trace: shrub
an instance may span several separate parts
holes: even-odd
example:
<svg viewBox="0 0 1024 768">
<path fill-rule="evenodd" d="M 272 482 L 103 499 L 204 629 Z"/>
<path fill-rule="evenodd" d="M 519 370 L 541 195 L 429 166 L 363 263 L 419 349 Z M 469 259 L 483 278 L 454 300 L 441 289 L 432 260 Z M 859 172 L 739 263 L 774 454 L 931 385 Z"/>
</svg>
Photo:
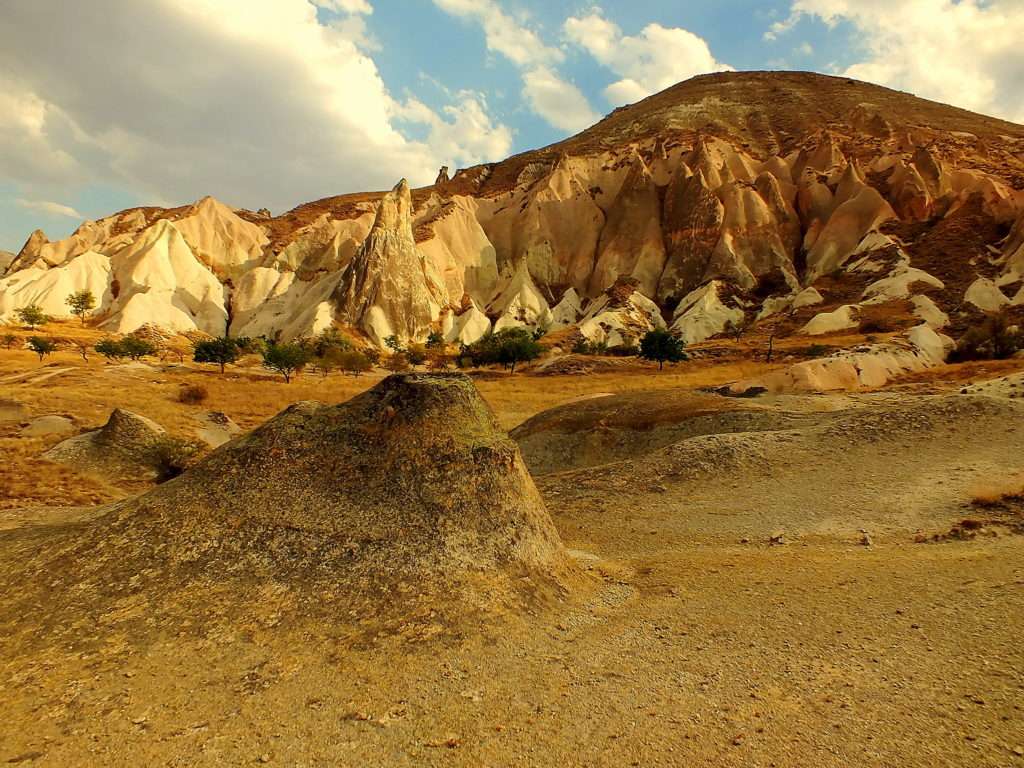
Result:
<svg viewBox="0 0 1024 768">
<path fill-rule="evenodd" d="M 336 350 L 342 352 L 353 349 L 353 345 L 351 341 L 340 333 L 337 328 L 329 327 L 316 337 L 310 345 L 315 356 L 321 358 L 327 354 L 328 350 Z"/>
<path fill-rule="evenodd" d="M 56 340 L 36 336 L 32 336 L 28 341 L 27 347 L 39 356 L 40 362 L 42 362 L 44 358 L 58 349 Z"/>
<path fill-rule="evenodd" d="M 194 384 L 181 386 L 178 397 L 179 402 L 192 405 L 204 402 L 208 397 L 208 391 L 205 386 Z"/>
<path fill-rule="evenodd" d="M 959 340 L 956 348 L 951 356 L 951 360 L 956 362 L 987 359 L 1007 359 L 1024 348 L 1024 334 L 1018 326 L 1012 325 L 1006 314 L 1001 313 L 987 318 L 982 322 L 969 328 Z"/>
<path fill-rule="evenodd" d="M 20 321 L 30 329 L 34 329 L 38 326 L 48 323 L 51 318 L 46 314 L 42 310 L 37 304 L 31 304 L 15 311 Z"/>
<path fill-rule="evenodd" d="M 410 364 L 414 367 L 424 364 L 428 357 L 428 353 L 427 349 L 423 344 L 417 343 L 409 344 L 406 354 Z"/>
<path fill-rule="evenodd" d="M 7 333 L 0 336 L 0 343 L 3 343 L 6 349 L 10 350 L 11 348 L 17 340 L 18 337 L 11 333 Z"/>
<path fill-rule="evenodd" d="M 661 371 L 665 362 L 678 362 L 687 359 L 683 341 L 673 335 L 667 329 L 656 329 L 649 332 L 642 338 L 640 348 L 640 357 L 649 360 L 658 362 Z"/>
<path fill-rule="evenodd" d="M 429 349 L 433 349 L 444 348 L 445 344 L 444 338 L 440 332 L 433 330 L 428 336 L 426 343 L 426 347 Z"/>
<path fill-rule="evenodd" d="M 194 345 L 193 356 L 194 362 L 218 365 L 222 374 L 227 364 L 236 362 L 241 353 L 236 340 L 226 336 L 217 338 L 199 341 Z"/>
<path fill-rule="evenodd" d="M 163 483 L 180 475 L 195 464 L 201 457 L 204 449 L 199 443 L 192 441 L 174 437 L 166 436 L 153 443 L 148 451 L 151 462 L 156 472 L 158 483 Z"/>
<path fill-rule="evenodd" d="M 313 357 L 311 350 L 299 344 L 292 343 L 290 344 L 270 344 L 263 356 L 263 365 L 270 370 L 276 371 L 282 375 L 286 383 L 290 383 L 292 377 L 301 372 Z"/>
<path fill-rule="evenodd" d="M 408 371 L 410 366 L 408 357 L 403 353 L 394 353 L 385 358 L 384 365 L 386 369 L 394 373 L 398 373 Z"/>
</svg>

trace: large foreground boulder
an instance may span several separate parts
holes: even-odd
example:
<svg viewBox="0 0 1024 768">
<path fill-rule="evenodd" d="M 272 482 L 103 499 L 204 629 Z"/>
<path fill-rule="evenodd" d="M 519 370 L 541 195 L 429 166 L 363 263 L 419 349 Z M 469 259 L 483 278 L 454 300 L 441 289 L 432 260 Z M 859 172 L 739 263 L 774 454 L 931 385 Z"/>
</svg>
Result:
<svg viewBox="0 0 1024 768">
<path fill-rule="evenodd" d="M 136 498 L 114 504 L 107 513 L 72 534 L 28 548 L 13 578 L 23 585 L 46 573 L 48 610 L 72 623 L 83 612 L 102 614 L 124 599 L 145 602 L 150 624 L 168 626 L 197 613 L 239 625 L 277 599 L 316 612 L 327 611 L 355 623 L 396 616 L 403 622 L 419 616 L 454 616 L 476 611 L 494 612 L 564 592 L 572 571 L 557 533 L 514 442 L 500 430 L 492 413 L 465 375 L 395 375 L 342 405 L 330 406 L 309 402 L 295 404 L 257 429 L 222 446 L 186 473 Z"/>
</svg>

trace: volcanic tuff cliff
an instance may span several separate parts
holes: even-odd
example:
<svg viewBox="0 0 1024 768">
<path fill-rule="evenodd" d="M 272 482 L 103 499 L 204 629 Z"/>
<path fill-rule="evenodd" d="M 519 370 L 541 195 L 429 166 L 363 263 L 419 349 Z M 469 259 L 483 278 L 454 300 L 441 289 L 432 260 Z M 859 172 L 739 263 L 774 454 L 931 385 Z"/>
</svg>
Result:
<svg viewBox="0 0 1024 768">
<path fill-rule="evenodd" d="M 404 180 L 390 192 L 345 195 L 305 204 L 279 217 L 230 208 L 210 198 L 176 209 L 138 208 L 82 225 L 72 237 L 54 243 L 36 231 L 6 269 L 0 284 L 0 321 L 32 302 L 54 315 L 66 316 L 65 296 L 88 287 L 99 298 L 98 323 L 113 332 L 127 332 L 147 322 L 179 331 L 294 337 L 316 333 L 333 324 L 351 326 L 377 345 L 389 334 L 418 339 L 437 328 L 453 341 L 470 342 L 493 327 L 579 325 L 586 337 L 611 344 L 629 342 L 648 327 L 668 326 L 691 342 L 722 332 L 729 323 L 768 319 L 781 312 L 802 312 L 806 334 L 836 330 L 883 311 L 938 328 L 963 323 L 971 313 L 1024 305 L 1024 127 L 855 81 L 805 73 L 727 73 L 697 77 L 611 114 L 589 130 L 558 144 L 492 164 L 441 174 L 433 186 L 410 191 Z"/>
</svg>

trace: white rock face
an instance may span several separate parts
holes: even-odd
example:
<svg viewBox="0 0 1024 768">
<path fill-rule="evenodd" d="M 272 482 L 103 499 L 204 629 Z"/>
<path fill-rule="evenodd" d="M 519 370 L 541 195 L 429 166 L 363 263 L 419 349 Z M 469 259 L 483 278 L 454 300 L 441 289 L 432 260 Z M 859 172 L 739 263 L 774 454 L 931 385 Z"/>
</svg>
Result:
<svg viewBox="0 0 1024 768">
<path fill-rule="evenodd" d="M 845 305 L 831 312 L 820 313 L 813 318 L 802 328 L 800 332 L 807 335 L 822 335 L 858 327 L 859 323 L 859 308 L 855 305 Z"/>
<path fill-rule="evenodd" d="M 542 327 L 549 326 L 552 318 L 549 305 L 533 281 L 526 260 L 520 262 L 513 274 L 505 280 L 497 297 L 488 308 L 488 314 L 498 317 L 494 327 L 495 331 L 516 327 Z"/>
<path fill-rule="evenodd" d="M 720 300 L 720 291 L 723 285 L 718 281 L 713 281 L 689 293 L 679 304 L 674 314 L 671 330 L 687 344 L 700 342 L 726 331 L 730 324 L 743 322 L 745 314 L 742 309 L 727 306 Z"/>
<path fill-rule="evenodd" d="M 381 200 L 373 227 L 360 249 L 342 275 L 335 295 L 339 319 L 363 331 L 376 345 L 382 345 L 387 337 L 394 335 L 403 341 L 423 339 L 430 332 L 432 323 L 438 319 L 441 307 L 449 302 L 439 277 L 416 247 L 411 224 L 412 202 L 408 183 L 403 179 Z"/>
<path fill-rule="evenodd" d="M 930 327 L 936 330 L 940 330 L 948 325 L 950 321 L 949 316 L 939 308 L 931 298 L 923 295 L 916 295 L 911 298 L 911 301 L 914 306 L 914 314 L 923 321 Z"/>
<path fill-rule="evenodd" d="M 16 272 L 0 281 L 0 322 L 12 322 L 15 318 L 15 311 L 35 303 L 52 318 L 72 318 L 66 299 L 72 293 L 83 290 L 90 290 L 97 299 L 97 312 L 105 312 L 111 301 L 111 263 L 108 257 L 90 251 L 75 257 L 62 266 L 45 269 L 34 267 Z"/>
<path fill-rule="evenodd" d="M 583 314 L 582 301 L 575 289 L 569 288 L 563 295 L 556 306 L 551 310 L 551 329 L 555 330 L 571 326 L 579 321 Z"/>
<path fill-rule="evenodd" d="M 943 363 L 954 347 L 953 339 L 937 333 L 925 324 L 909 330 L 903 338 L 850 351 L 845 351 L 826 358 L 804 361 L 765 375 L 735 383 L 729 388 L 737 394 L 754 388 L 763 389 L 770 393 L 848 391 L 881 387 L 896 376 L 927 369 Z"/>
<path fill-rule="evenodd" d="M 441 211 L 438 219 L 432 222 L 433 236 L 419 244 L 420 250 L 438 272 L 451 299 L 457 302 L 466 296 L 481 305 L 486 305 L 494 295 L 499 279 L 496 251 L 480 223 L 478 217 L 479 204 L 472 198 L 457 195 Z"/>
<path fill-rule="evenodd" d="M 174 222 L 175 227 L 190 247 L 197 258 L 219 277 L 237 278 L 262 260 L 263 248 L 269 240 L 263 229 L 240 218 L 228 207 L 211 197 L 206 197 L 190 207 L 186 214 Z"/>
<path fill-rule="evenodd" d="M 468 310 L 455 318 L 452 326 L 445 336 L 445 340 L 450 343 L 456 343 L 469 345 L 484 337 L 491 329 L 491 321 L 481 309 L 474 303 Z"/>
<path fill-rule="evenodd" d="M 649 331 L 665 327 L 660 311 L 655 303 L 637 291 L 632 292 L 625 301 L 617 301 L 611 294 L 612 288 L 609 292 L 595 300 L 579 326 L 580 333 L 591 342 L 604 343 L 609 347 L 638 346 L 641 338 Z"/>
<path fill-rule="evenodd" d="M 197 330 L 213 335 L 223 335 L 227 328 L 226 298 L 229 291 L 205 264 L 198 259 L 174 224 L 168 220 L 160 220 L 146 231 L 135 241 L 112 258 L 113 276 L 117 286 L 117 297 L 110 303 L 109 318 L 101 327 L 114 332 L 128 333 L 148 323 L 178 332 Z"/>
<path fill-rule="evenodd" d="M 983 311 L 992 312 L 997 311 L 1010 304 L 1011 300 L 1005 296 L 995 282 L 987 278 L 979 278 L 968 287 L 965 296 L 965 302 L 972 304 Z"/>
<path fill-rule="evenodd" d="M 890 300 L 908 298 L 911 293 L 911 287 L 915 285 L 922 285 L 942 289 L 946 286 L 942 281 L 922 270 L 904 264 L 899 266 L 887 277 L 870 284 L 865 290 L 862 298 L 866 304 L 873 304 L 884 303 Z"/>
</svg>

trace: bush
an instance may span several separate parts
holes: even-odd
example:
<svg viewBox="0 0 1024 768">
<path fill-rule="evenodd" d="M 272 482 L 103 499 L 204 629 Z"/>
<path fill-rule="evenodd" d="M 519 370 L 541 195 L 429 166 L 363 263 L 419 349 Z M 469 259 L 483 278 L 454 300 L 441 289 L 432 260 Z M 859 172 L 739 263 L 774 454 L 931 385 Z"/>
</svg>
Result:
<svg viewBox="0 0 1024 768">
<path fill-rule="evenodd" d="M 394 353 L 385 358 L 384 365 L 386 369 L 394 373 L 399 373 L 408 371 L 410 367 L 409 360 L 405 353 Z"/>
<path fill-rule="evenodd" d="M 220 372 L 223 373 L 226 365 L 236 362 L 241 352 L 237 340 L 225 336 L 223 337 L 199 341 L 194 345 L 193 356 L 193 362 L 214 364 L 220 366 Z"/>
<path fill-rule="evenodd" d="M 409 344 L 409 346 L 405 353 L 408 359 L 410 364 L 414 367 L 422 365 L 427 361 L 428 355 L 427 349 L 423 344 L 417 343 Z"/>
<path fill-rule="evenodd" d="M 178 397 L 179 402 L 192 405 L 204 402 L 210 396 L 205 386 L 193 384 L 191 385 L 185 385 L 180 389 Z"/>
<path fill-rule="evenodd" d="M 58 349 L 58 345 L 55 340 L 36 336 L 32 336 L 28 341 L 27 347 L 39 356 L 41 363 L 45 357 Z"/>
<path fill-rule="evenodd" d="M 10 350 L 11 348 L 17 340 L 18 337 L 11 333 L 7 333 L 0 336 L 0 343 L 3 343 L 6 349 Z"/>
<path fill-rule="evenodd" d="M 1024 349 L 1024 334 L 1018 326 L 1012 325 L 1006 314 L 1001 313 L 987 318 L 982 322 L 969 328 L 960 339 L 950 359 L 955 362 L 974 360 L 1003 359 L 1011 357 L 1017 352 Z"/>
<path fill-rule="evenodd" d="M 204 450 L 200 444 L 193 441 L 167 436 L 156 441 L 149 449 L 149 456 L 156 472 L 158 483 L 162 483 L 177 477 L 190 468 L 200 459 Z"/>
<path fill-rule="evenodd" d="M 642 338 L 640 348 L 640 357 L 649 360 L 658 362 L 661 371 L 665 362 L 679 362 L 687 359 L 682 340 L 674 336 L 667 329 L 656 329 L 649 332 Z"/>
</svg>

